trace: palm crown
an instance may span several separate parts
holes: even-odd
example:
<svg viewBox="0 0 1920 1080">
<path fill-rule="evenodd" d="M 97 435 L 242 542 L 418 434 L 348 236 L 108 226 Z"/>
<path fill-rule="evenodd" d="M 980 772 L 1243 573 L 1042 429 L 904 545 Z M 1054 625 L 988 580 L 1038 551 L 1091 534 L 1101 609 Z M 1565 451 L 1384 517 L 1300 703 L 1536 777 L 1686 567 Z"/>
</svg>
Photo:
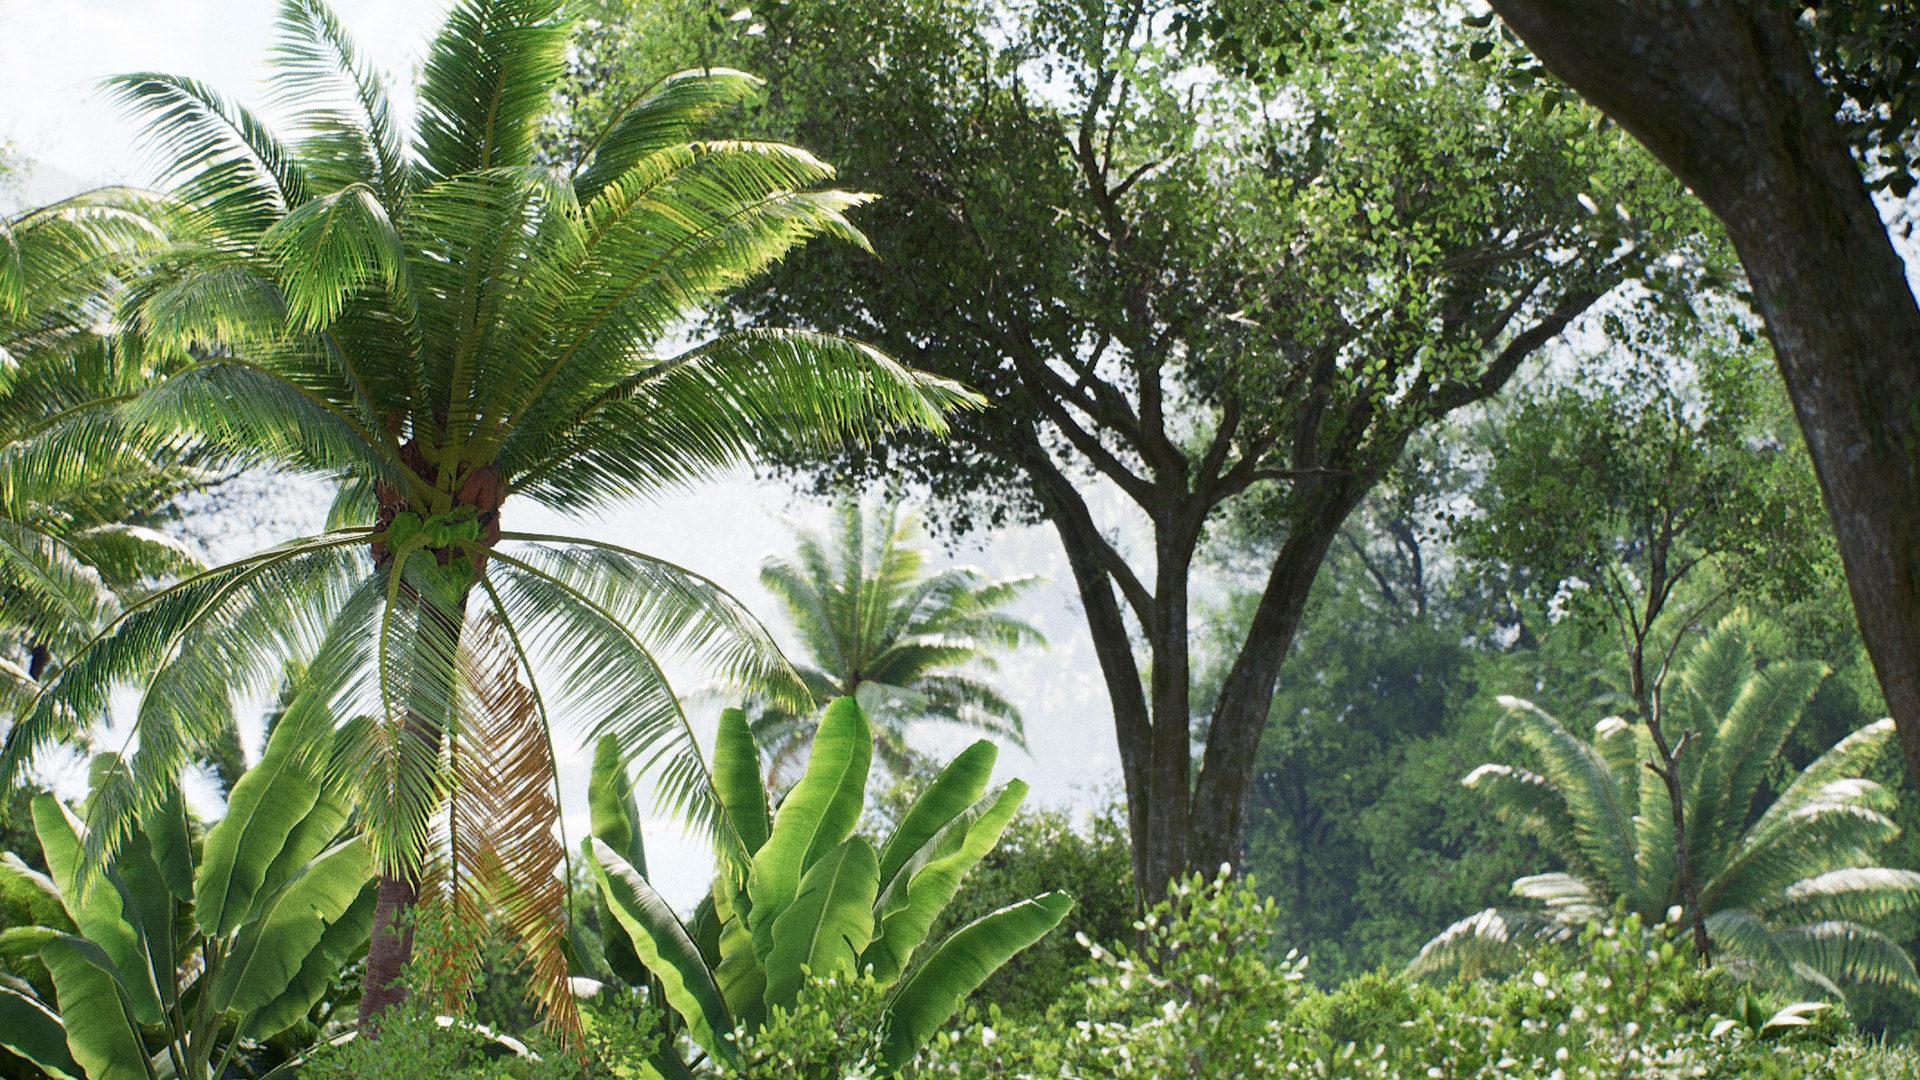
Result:
<svg viewBox="0 0 1920 1080">
<path fill-rule="evenodd" d="M 811 661 L 796 668 L 811 695 L 810 708 L 796 710 L 778 703 L 760 702 L 752 726 L 777 775 L 803 756 L 817 726 L 819 709 L 837 696 L 857 697 L 872 721 L 877 751 L 896 772 L 907 763 L 906 728 L 917 720 L 941 720 L 996 734 L 1024 747 L 1024 730 L 1018 710 L 990 684 L 965 670 L 969 667 L 995 668 L 994 651 L 1045 642 L 1038 630 L 1002 610 L 1040 580 L 1030 575 L 991 581 L 971 566 L 926 573 L 926 552 L 912 543 L 921 535 L 916 518 L 891 501 L 870 516 L 856 500 L 838 506 L 831 538 L 800 528 L 795 558 L 768 556 L 762 563 L 761 582 L 780 600 Z"/>
<path fill-rule="evenodd" d="M 1741 972 L 1837 996 L 1848 980 L 1895 984 L 1920 993 L 1920 977 L 1905 950 L 1871 924 L 1920 907 L 1920 874 L 1878 866 L 1876 852 L 1899 831 L 1890 818 L 1895 796 L 1865 776 L 1891 744 L 1892 724 L 1883 720 L 1846 737 L 1797 775 L 1771 803 L 1755 805 L 1768 769 L 1826 673 L 1819 664 L 1781 660 L 1758 670 L 1741 620 L 1728 618 L 1692 651 L 1662 701 L 1675 736 L 1687 739 L 1681 762 L 1688 847 L 1716 960 Z M 1616 718 L 1602 719 L 1589 743 L 1531 704 L 1510 697 L 1503 735 L 1532 751 L 1545 768 L 1543 774 L 1503 763 L 1479 766 L 1463 782 L 1487 795 L 1503 818 L 1534 832 L 1564 859 L 1569 871 L 1524 877 L 1514 883 L 1514 895 L 1540 903 L 1547 913 L 1487 911 L 1458 923 L 1423 949 L 1415 969 L 1479 963 L 1529 938 L 1564 938 L 1569 928 L 1603 917 L 1614 902 L 1656 923 L 1680 900 L 1668 793 L 1643 767 L 1653 750 L 1647 731 Z"/>
<path fill-rule="evenodd" d="M 365 1008 L 377 1011 L 411 945 L 380 952 L 439 849 L 456 874 L 480 864 L 513 871 L 494 882 L 547 980 L 548 1006 L 569 1009 L 551 879 L 560 862 L 549 717 L 562 715 L 651 769 L 669 803 L 712 829 L 723 853 L 738 849 L 656 653 L 691 655 L 735 681 L 796 701 L 806 693 L 762 629 L 726 593 L 689 571 L 612 544 L 502 530 L 502 503 L 515 494 L 563 511 L 581 511 L 692 479 L 772 447 L 788 452 L 911 423 L 942 431 L 945 410 L 977 399 L 848 340 L 776 330 L 732 334 L 670 356 L 654 349 L 707 303 L 815 235 L 862 241 L 843 214 L 863 198 L 819 187 L 832 170 L 803 151 L 780 144 L 694 141 L 703 118 L 752 96 L 757 81 L 733 71 L 677 75 L 621 113 L 576 166 L 538 161 L 535 135 L 561 77 L 570 30 L 558 0 L 464 0 L 451 11 L 424 64 L 414 136 L 405 141 L 379 81 L 321 0 L 287 0 L 281 9 L 274 91 L 302 108 L 297 139 L 282 142 L 255 114 L 189 78 L 143 73 L 111 80 L 113 94 L 142 117 L 187 222 L 133 288 L 132 317 L 147 340 L 195 359 L 131 405 L 130 419 L 153 430 L 190 432 L 265 464 L 337 478 L 341 489 L 326 531 L 187 579 L 136 606 L 78 654 L 10 735 L 1 767 L 9 778 L 42 745 L 100 717 L 112 687 L 139 678 L 145 688 L 124 780 L 95 792 L 87 843 L 95 861 L 116 843 L 130 815 L 161 800 L 183 760 L 210 742 L 234 695 L 271 691 L 289 658 L 303 665 L 305 706 L 345 718 L 333 782 L 352 790 L 384 875 Z M 515 807 L 472 789 L 512 783 L 528 797 Z M 463 784 L 494 816 L 461 816 Z"/>
</svg>

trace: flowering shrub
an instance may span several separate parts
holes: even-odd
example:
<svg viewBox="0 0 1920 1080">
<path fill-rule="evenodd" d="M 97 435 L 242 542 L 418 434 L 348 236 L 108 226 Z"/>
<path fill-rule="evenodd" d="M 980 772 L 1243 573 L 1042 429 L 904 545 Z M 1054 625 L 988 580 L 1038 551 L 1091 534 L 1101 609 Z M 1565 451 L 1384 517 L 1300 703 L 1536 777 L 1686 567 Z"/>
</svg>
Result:
<svg viewBox="0 0 1920 1080">
<path fill-rule="evenodd" d="M 1083 1000 L 1058 1004 L 1046 1022 L 1012 1029 L 991 1009 L 938 1036 L 921 1059 L 922 1074 L 970 1077 L 1164 1078 L 1313 1077 L 1395 1080 L 1490 1078 L 1653 1080 L 1671 1078 L 1920 1077 L 1920 1062 L 1861 1043 L 1834 1009 L 1761 999 L 1719 972 L 1700 970 L 1670 924 L 1647 927 L 1635 916 L 1588 928 L 1577 949 L 1512 979 L 1432 986 L 1377 972 L 1323 993 L 1305 985 L 1305 958 L 1266 959 L 1272 908 L 1244 884 L 1224 879 L 1186 882 L 1144 925 L 1145 952 L 1160 962 L 1094 948 Z"/>
</svg>

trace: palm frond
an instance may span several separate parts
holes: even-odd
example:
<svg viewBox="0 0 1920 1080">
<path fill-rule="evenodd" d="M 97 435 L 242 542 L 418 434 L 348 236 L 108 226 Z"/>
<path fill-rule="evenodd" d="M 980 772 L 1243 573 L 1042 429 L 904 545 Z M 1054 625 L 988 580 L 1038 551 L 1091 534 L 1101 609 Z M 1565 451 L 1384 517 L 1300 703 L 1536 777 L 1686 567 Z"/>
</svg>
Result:
<svg viewBox="0 0 1920 1080">
<path fill-rule="evenodd" d="M 453 744 L 452 841 L 456 871 L 463 869 L 499 913 L 516 938 L 536 997 L 551 1031 L 576 1042 L 583 1036 L 565 949 L 570 928 L 564 848 L 557 833 L 560 823 L 555 767 L 546 726 L 533 693 L 519 676 L 520 660 L 497 616 L 471 620 L 462 637 L 460 724 Z"/>
<path fill-rule="evenodd" d="M 1636 855 L 1634 812 L 1615 780 L 1612 765 L 1599 752 L 1567 731 L 1558 721 L 1529 702 L 1503 695 L 1498 701 L 1509 711 L 1499 730 L 1503 738 L 1515 738 L 1539 755 L 1546 774 L 1563 796 L 1582 853 L 1619 895 L 1631 895 L 1636 891 L 1640 870 Z"/>
<path fill-rule="evenodd" d="M 561 76 L 571 28 L 560 17 L 562 5 L 555 0 L 463 0 L 450 11 L 426 58 L 419 90 L 420 113 L 414 151 L 431 181 L 501 166 L 530 163 L 540 120 L 551 110 L 551 92 Z"/>
<path fill-rule="evenodd" d="M 1420 979 L 1476 978 L 1513 971 L 1525 963 L 1537 949 L 1561 945 L 1574 939 L 1576 928 L 1537 913 L 1489 908 L 1456 922 L 1424 945 L 1406 970 L 1409 976 Z"/>
<path fill-rule="evenodd" d="M 203 83 L 184 77 L 148 72 L 113 77 L 104 83 L 108 96 L 127 112 L 143 120 L 144 146 L 157 157 L 161 181 L 181 179 L 174 196 L 208 217 L 210 226 L 224 233 L 256 237 L 285 212 L 307 200 L 305 177 L 294 158 L 257 116 Z"/>
<path fill-rule="evenodd" d="M 282 0 L 277 20 L 279 36 L 273 55 L 272 89 L 279 104 L 303 106 L 307 124 L 323 134 L 349 141 L 354 178 L 367 181 L 390 214 L 397 211 L 408 185 L 410 168 L 383 82 L 369 60 L 361 53 L 331 8 L 321 0 Z"/>
<path fill-rule="evenodd" d="M 693 140 L 699 126 L 719 111 L 748 102 L 759 93 L 763 81 L 746 73 L 726 68 L 703 68 L 671 74 L 650 94 L 613 119 L 592 144 L 575 181 L 580 202 L 591 202 L 611 181 L 628 173 L 644 156 Z"/>
</svg>

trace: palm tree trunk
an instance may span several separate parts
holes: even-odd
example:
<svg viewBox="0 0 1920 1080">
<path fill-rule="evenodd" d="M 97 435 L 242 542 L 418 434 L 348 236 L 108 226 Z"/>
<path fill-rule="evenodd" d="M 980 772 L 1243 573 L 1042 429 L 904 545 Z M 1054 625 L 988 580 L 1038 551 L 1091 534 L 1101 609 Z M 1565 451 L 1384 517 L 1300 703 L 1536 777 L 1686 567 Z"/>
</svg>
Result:
<svg viewBox="0 0 1920 1080">
<path fill-rule="evenodd" d="M 414 916 L 419 904 L 420 880 L 417 871 L 381 874 L 357 1024 L 364 1037 L 377 1038 L 379 1017 L 387 1010 L 405 999 L 407 990 L 402 978 L 413 956 Z M 456 497 L 456 504 L 475 508 L 482 531 L 480 542 L 484 549 L 493 547 L 500 538 L 499 509 L 505 493 L 498 472 L 492 465 L 476 470 Z M 470 590 L 462 592 L 449 611 L 430 604 L 422 605 L 424 613 L 444 619 L 438 629 L 449 644 L 450 656 L 457 656 Z M 427 718 L 412 710 L 407 713 L 403 736 L 423 740 L 436 760 L 443 733 Z M 384 531 L 400 508 L 398 496 L 382 489 L 378 528 Z M 484 552 L 472 553 L 474 581 L 485 573 L 486 559 Z M 376 560 L 390 562 L 392 555 L 383 543 L 375 545 Z M 443 564 L 452 558 L 468 557 L 453 549 L 437 553 Z M 402 586 L 412 602 L 421 602 L 409 587 Z M 453 701 L 450 692 L 443 700 Z"/>
</svg>

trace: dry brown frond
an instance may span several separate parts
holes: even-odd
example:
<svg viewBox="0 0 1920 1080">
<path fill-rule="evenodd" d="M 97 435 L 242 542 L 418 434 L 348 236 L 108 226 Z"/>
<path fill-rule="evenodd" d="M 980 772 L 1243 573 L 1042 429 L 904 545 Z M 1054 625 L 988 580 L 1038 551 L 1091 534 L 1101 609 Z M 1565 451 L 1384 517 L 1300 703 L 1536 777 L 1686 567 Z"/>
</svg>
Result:
<svg viewBox="0 0 1920 1080">
<path fill-rule="evenodd" d="M 548 734 L 535 697 L 520 676 L 519 658 L 505 629 L 492 617 L 470 623 L 462 640 L 458 730 L 453 749 L 454 796 L 449 810 L 450 894 L 458 906 L 487 900 L 514 937 L 552 1035 L 578 1046 L 583 1033 L 565 951 L 569 931 L 568 890 L 564 876 L 565 852 L 558 834 L 560 815 L 554 784 L 554 763 Z"/>
</svg>

